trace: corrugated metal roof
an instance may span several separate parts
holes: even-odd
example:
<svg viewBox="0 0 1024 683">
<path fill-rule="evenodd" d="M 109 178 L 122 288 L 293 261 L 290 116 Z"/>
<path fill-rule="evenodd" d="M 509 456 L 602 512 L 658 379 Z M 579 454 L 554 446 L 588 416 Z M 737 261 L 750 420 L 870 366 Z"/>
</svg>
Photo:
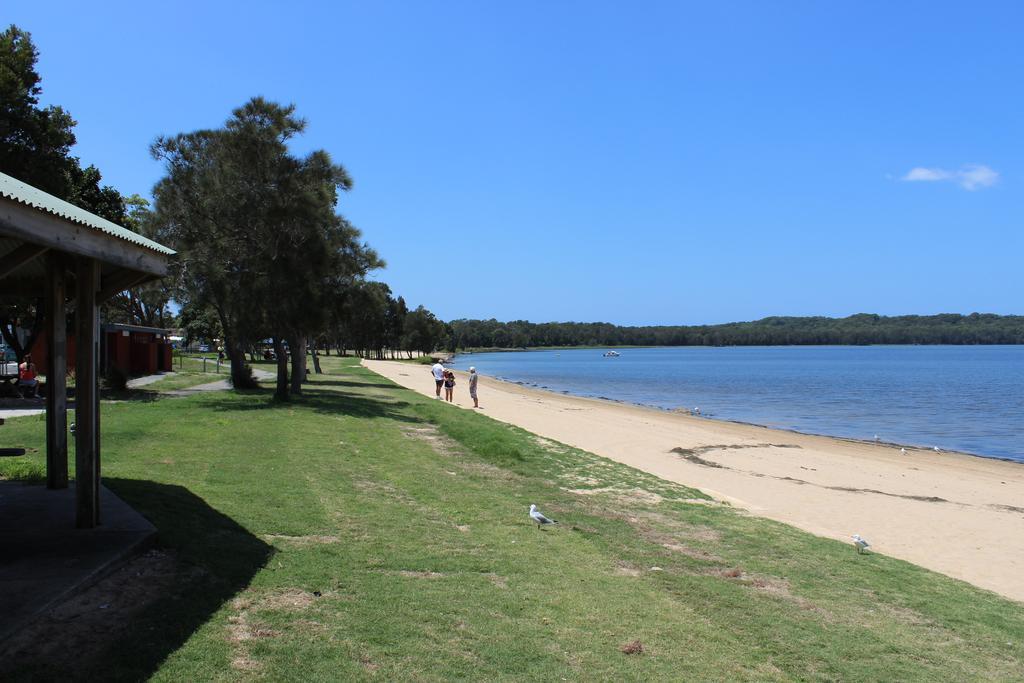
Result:
<svg viewBox="0 0 1024 683">
<path fill-rule="evenodd" d="M 63 218 L 77 224 L 85 226 L 165 255 L 174 255 L 175 251 L 105 219 L 88 212 L 70 203 L 55 197 L 8 175 L 0 173 L 0 196 Z"/>
</svg>

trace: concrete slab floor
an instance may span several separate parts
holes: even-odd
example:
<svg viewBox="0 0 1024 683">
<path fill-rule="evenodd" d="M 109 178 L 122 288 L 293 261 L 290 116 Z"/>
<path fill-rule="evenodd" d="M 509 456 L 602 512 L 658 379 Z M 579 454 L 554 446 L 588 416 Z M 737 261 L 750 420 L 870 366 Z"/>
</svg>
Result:
<svg viewBox="0 0 1024 683">
<path fill-rule="evenodd" d="M 125 560 L 155 540 L 156 530 L 152 524 L 103 486 L 100 492 L 102 525 L 94 529 L 80 530 L 75 528 L 74 483 L 66 490 L 48 490 L 42 485 L 29 485 L 18 482 L 0 481 L 0 641 L 49 607 L 84 588 L 115 569 Z"/>
</svg>

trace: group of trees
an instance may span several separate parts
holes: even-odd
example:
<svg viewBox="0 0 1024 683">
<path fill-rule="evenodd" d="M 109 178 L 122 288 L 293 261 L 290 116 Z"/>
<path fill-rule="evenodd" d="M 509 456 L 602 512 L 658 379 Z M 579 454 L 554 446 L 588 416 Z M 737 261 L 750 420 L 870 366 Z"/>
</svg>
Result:
<svg viewBox="0 0 1024 683">
<path fill-rule="evenodd" d="M 328 330 L 332 305 L 384 262 L 361 238 L 361 232 L 335 211 L 339 193 L 353 185 L 348 173 L 321 149 L 301 157 L 291 154 L 287 142 L 303 131 L 306 122 L 295 116 L 294 108 L 255 98 L 235 110 L 223 127 L 159 138 L 152 147 L 153 156 L 165 162 L 166 176 L 154 187 L 154 218 L 165 243 L 178 250 L 175 297 L 187 309 L 212 311 L 219 324 L 235 387 L 249 386 L 253 380 L 244 354 L 256 340 L 271 339 L 278 359 L 277 397 L 287 399 L 290 393 L 299 393 L 306 374 L 306 350 L 310 339 Z"/>
<path fill-rule="evenodd" d="M 399 356 L 404 353 L 411 359 L 414 353 L 430 354 L 436 349 L 443 347 L 447 337 L 447 327 L 422 305 L 410 311 L 401 295 L 395 298 L 386 284 L 378 282 L 365 282 L 350 289 L 333 305 L 330 326 L 322 337 L 322 345 L 326 348 L 334 347 L 341 353 L 351 350 L 365 357 L 380 359 Z"/>
<path fill-rule="evenodd" d="M 172 276 L 119 294 L 103 305 L 105 320 L 163 328 L 178 322 L 193 336 L 220 340 L 230 358 L 233 383 L 239 388 L 253 382 L 245 356 L 270 338 L 278 360 L 277 397 L 299 392 L 306 375 L 307 348 L 319 345 L 353 349 L 379 357 L 406 349 L 430 352 L 445 336 L 445 326 L 422 307 L 409 312 L 402 297 L 395 298 L 386 284 L 366 281 L 366 275 L 385 263 L 361 238 L 361 232 L 336 211 L 339 194 L 351 188 L 353 179 L 323 149 L 301 156 L 290 153 L 289 142 L 306 128 L 294 109 L 256 97 L 235 110 L 222 127 L 158 138 L 149 151 L 165 165 L 165 175 L 153 190 L 154 204 L 139 195 L 124 196 L 114 188 L 100 184 L 101 176 L 95 166 L 83 167 L 71 153 L 75 141 L 73 117 L 60 106 L 39 106 L 41 78 L 36 70 L 38 54 L 28 33 L 13 25 L 0 35 L 0 171 L 177 250 Z M 43 313 L 41 299 L 10 297 L 0 291 L 0 331 L 22 360 L 38 331 Z M 32 331 L 23 345 L 15 329 Z M 170 308 L 172 300 L 181 307 L 177 322 Z"/>
<path fill-rule="evenodd" d="M 339 195 L 353 186 L 348 172 L 321 149 L 300 157 L 291 153 L 288 142 L 306 128 L 292 105 L 285 106 L 256 97 L 234 111 L 223 127 L 157 139 L 150 151 L 165 164 L 166 175 L 154 188 L 155 205 L 146 225 L 153 226 L 157 238 L 180 252 L 175 265 L 175 299 L 182 304 L 182 320 L 190 330 L 203 329 L 219 334 L 230 362 L 233 383 L 237 388 L 253 383 L 245 354 L 269 338 L 277 359 L 277 398 L 284 399 L 302 391 L 308 354 L 319 373 L 318 349 L 352 350 L 379 358 L 405 351 L 431 352 L 445 337 L 445 326 L 422 307 L 409 311 L 403 297 L 395 298 L 387 284 L 366 279 L 371 272 L 385 265 L 381 257 L 361 239 L 360 231 L 336 211 Z"/>
<path fill-rule="evenodd" d="M 523 320 L 503 323 L 494 320 L 456 320 L 449 323 L 449 347 L 453 349 L 476 348 L 505 348 L 638 345 L 663 346 L 794 345 L 937 344 L 1024 344 L 1024 316 L 1007 316 L 973 313 L 969 315 L 945 314 L 929 316 L 883 316 L 872 314 L 859 314 L 843 318 L 813 317 L 771 317 L 749 322 L 693 326 L 618 326 L 607 323 L 532 323 Z"/>
</svg>

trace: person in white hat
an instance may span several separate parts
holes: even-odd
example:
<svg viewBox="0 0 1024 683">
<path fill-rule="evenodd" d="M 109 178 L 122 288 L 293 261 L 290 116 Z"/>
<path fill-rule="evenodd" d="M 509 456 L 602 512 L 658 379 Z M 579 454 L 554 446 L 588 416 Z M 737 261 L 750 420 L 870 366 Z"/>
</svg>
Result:
<svg viewBox="0 0 1024 683">
<path fill-rule="evenodd" d="M 479 376 L 476 372 L 475 367 L 470 367 L 469 370 L 469 383 L 468 381 L 470 395 L 474 402 L 474 408 L 479 408 L 477 392 L 478 380 Z"/>
</svg>

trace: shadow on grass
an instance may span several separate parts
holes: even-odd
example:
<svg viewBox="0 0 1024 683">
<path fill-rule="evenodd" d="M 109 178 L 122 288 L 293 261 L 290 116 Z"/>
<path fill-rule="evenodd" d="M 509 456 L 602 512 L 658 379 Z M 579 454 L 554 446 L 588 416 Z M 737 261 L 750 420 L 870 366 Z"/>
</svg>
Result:
<svg viewBox="0 0 1024 683">
<path fill-rule="evenodd" d="M 299 396 L 292 396 L 289 401 L 277 401 L 273 399 L 273 392 L 267 389 L 239 391 L 234 393 L 252 397 L 265 397 L 266 401 L 240 402 L 231 397 L 206 397 L 203 404 L 213 410 L 229 412 L 239 412 L 286 409 L 301 407 L 310 408 L 321 414 L 350 416 L 360 418 L 384 418 L 402 422 L 421 423 L 423 419 L 408 414 L 404 411 L 410 406 L 409 402 L 397 400 L 384 400 L 359 394 L 329 389 L 317 389 L 318 383 L 313 383 L 303 388 L 303 393 Z"/>
<path fill-rule="evenodd" d="M 135 389 L 130 388 L 123 390 L 117 390 L 101 389 L 100 394 L 101 400 L 106 401 L 152 402 L 157 400 L 161 397 L 158 392 L 153 390 L 139 388 Z"/>
<path fill-rule="evenodd" d="M 308 387 L 331 386 L 365 388 L 396 390 L 400 390 L 404 388 L 395 384 L 385 383 L 356 381 L 331 379 L 332 380 L 323 380 L 319 379 L 307 385 Z M 306 389 L 304 386 L 304 393 Z"/>
<path fill-rule="evenodd" d="M 88 675 L 80 669 L 68 673 L 71 678 L 98 680 L 143 680 L 149 678 L 166 658 L 179 648 L 229 600 L 246 587 L 272 554 L 271 547 L 184 487 L 139 480 L 107 478 L 104 483 L 120 497 L 151 521 L 158 528 L 158 545 L 174 553 L 183 568 L 164 594 L 132 618 L 129 630 L 115 642 L 109 644 L 91 663 Z"/>
</svg>

